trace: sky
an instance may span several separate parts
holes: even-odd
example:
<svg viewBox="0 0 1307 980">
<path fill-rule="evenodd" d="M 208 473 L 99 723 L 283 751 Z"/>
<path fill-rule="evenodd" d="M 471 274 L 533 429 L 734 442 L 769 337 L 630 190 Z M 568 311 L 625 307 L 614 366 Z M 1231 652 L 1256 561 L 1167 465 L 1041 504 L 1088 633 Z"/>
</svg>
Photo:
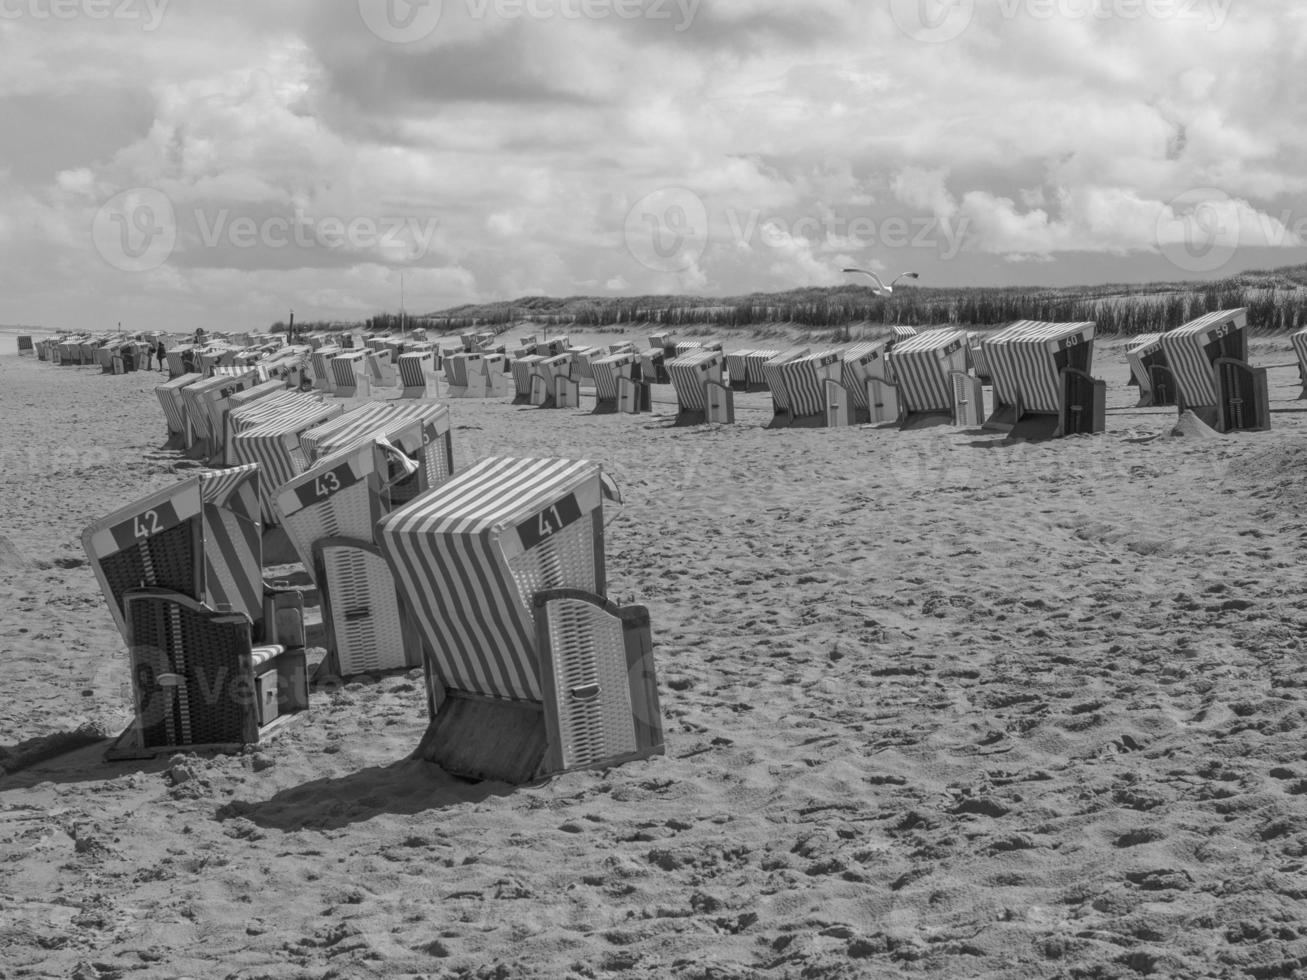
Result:
<svg viewBox="0 0 1307 980">
<path fill-rule="evenodd" d="M 410 314 L 525 296 L 692 294 L 713 297 L 860 281 L 842 269 L 920 273 L 920 286 L 1064 285 L 1210 278 L 1307 261 L 1307 107 L 1300 66 L 1307 62 L 1307 4 L 1275 0 L 0 0 L 0 322 L 75 329 L 260 330 L 279 320 L 356 320 L 404 306 Z"/>
</svg>

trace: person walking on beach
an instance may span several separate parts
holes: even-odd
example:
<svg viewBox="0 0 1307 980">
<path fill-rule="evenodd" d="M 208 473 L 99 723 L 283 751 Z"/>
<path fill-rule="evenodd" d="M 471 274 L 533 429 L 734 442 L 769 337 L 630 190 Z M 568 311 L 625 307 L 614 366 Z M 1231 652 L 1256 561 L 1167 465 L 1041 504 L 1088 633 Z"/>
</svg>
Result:
<svg viewBox="0 0 1307 980">
<path fill-rule="evenodd" d="M 155 353 L 158 360 L 158 364 L 161 371 L 166 369 L 166 360 L 165 362 L 166 352 L 165 345 L 162 339 L 159 339 L 155 349 Z"/>
</svg>

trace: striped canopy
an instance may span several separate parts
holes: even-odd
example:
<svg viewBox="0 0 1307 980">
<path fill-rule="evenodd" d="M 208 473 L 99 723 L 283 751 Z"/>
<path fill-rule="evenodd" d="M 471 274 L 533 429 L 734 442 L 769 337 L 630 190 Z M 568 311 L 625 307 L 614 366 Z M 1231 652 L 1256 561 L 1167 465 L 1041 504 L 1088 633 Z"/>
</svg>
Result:
<svg viewBox="0 0 1307 980">
<path fill-rule="evenodd" d="M 1303 329 L 1291 335 L 1290 339 L 1291 345 L 1296 355 L 1300 369 L 1300 373 L 1307 377 L 1307 329 Z"/>
<path fill-rule="evenodd" d="M 687 353 L 665 362 L 664 366 L 675 389 L 680 410 L 706 410 L 706 397 L 705 382 L 712 380 L 719 383 L 723 380 L 724 355 L 719 351 L 696 348 L 689 348 Z"/>
<path fill-rule="evenodd" d="M 304 432 L 343 413 L 343 405 L 314 400 L 287 404 L 278 415 L 263 420 L 259 425 L 234 434 L 229 446 L 231 459 L 238 464 L 259 463 L 263 470 L 260 484 L 261 512 L 266 523 L 272 525 L 278 523 L 272 503 L 276 492 L 285 482 L 307 469 L 308 460 L 298 440 Z"/>
<path fill-rule="evenodd" d="M 1166 363 L 1160 340 L 1162 333 L 1148 333 L 1133 337 L 1126 349 L 1125 356 L 1133 377 L 1142 389 L 1146 391 L 1152 388 L 1152 382 L 1149 372 L 1149 364 L 1160 359 L 1161 363 Z"/>
<path fill-rule="evenodd" d="M 1218 357 L 1231 357 L 1246 361 L 1246 308 L 1211 312 L 1164 334 L 1160 341 L 1173 374 L 1178 392 L 1187 406 L 1213 406 L 1217 404 L 1216 377 L 1214 363 Z"/>
<path fill-rule="evenodd" d="M 767 367 L 774 400 L 778 404 L 784 404 L 795 419 L 823 413 L 825 409 L 825 380 L 840 380 L 843 367 L 841 355 L 834 351 L 826 351 L 786 361 L 771 362 Z M 784 399 L 779 394 L 783 389 Z"/>
<path fill-rule="evenodd" d="M 893 368 L 899 384 L 904 405 L 908 412 L 934 412 L 951 411 L 953 400 L 952 388 L 949 376 L 952 371 L 965 371 L 967 366 L 967 339 L 964 331 L 955 329 L 938 329 L 927 331 L 907 338 L 894 347 L 891 355 Z"/>
<path fill-rule="evenodd" d="M 435 355 L 433 351 L 410 351 L 399 355 L 396 362 L 401 384 L 403 388 L 424 388 L 427 384 L 427 372 L 435 372 Z"/>
<path fill-rule="evenodd" d="M 155 387 L 155 392 L 163 410 L 169 431 L 179 435 L 184 434 L 186 426 L 186 411 L 181 392 L 182 389 L 202 380 L 200 373 L 190 373 L 181 375 Z"/>
<path fill-rule="evenodd" d="M 531 381 L 536 372 L 537 365 L 543 362 L 546 358 L 540 355 L 530 354 L 515 359 L 511 362 L 515 391 L 518 396 L 529 396 L 531 392 Z"/>
<path fill-rule="evenodd" d="M 981 342 L 992 380 L 996 404 L 1015 405 L 1019 400 L 1024 410 L 1036 413 L 1057 413 L 1061 403 L 1061 369 L 1070 366 L 1086 371 L 1090 370 L 1095 324 L 1091 322 L 1057 323 L 1026 320 L 1015 322 Z"/>
<path fill-rule="evenodd" d="M 788 411 L 790 407 L 787 389 L 780 371 L 780 365 L 808 356 L 811 350 L 806 347 L 794 347 L 776 354 L 762 364 L 763 376 L 770 391 L 776 408 L 783 411 Z"/>
<path fill-rule="evenodd" d="M 501 698 L 538 700 L 542 697 L 531 604 L 535 592 L 546 588 L 573 587 L 604 594 L 601 467 L 586 460 L 488 458 L 381 519 L 375 537 L 393 572 L 400 592 L 433 657 L 432 671 L 447 688 Z"/>
<path fill-rule="evenodd" d="M 219 404 L 236 392 L 245 390 L 259 384 L 257 371 L 251 368 L 240 368 L 235 375 L 217 375 L 182 388 L 182 400 L 192 427 L 198 436 L 210 441 L 210 445 L 216 445 L 221 439 L 222 412 L 226 407 Z"/>
<path fill-rule="evenodd" d="M 303 433 L 299 439 L 310 463 L 314 463 L 325 455 L 343 448 L 362 435 L 374 429 L 381 421 L 390 417 L 393 411 L 390 402 L 367 402 Z"/>
<path fill-rule="evenodd" d="M 366 377 L 366 352 L 360 350 L 343 352 L 331 358 L 330 363 L 333 380 L 337 387 L 348 388 L 357 387 L 360 376 Z"/>
</svg>

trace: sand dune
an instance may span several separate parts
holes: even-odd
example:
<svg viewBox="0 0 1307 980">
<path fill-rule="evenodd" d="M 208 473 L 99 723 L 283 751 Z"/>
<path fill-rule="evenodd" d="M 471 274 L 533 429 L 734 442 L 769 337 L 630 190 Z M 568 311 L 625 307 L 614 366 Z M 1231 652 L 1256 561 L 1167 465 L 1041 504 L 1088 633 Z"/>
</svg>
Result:
<svg viewBox="0 0 1307 980">
<path fill-rule="evenodd" d="M 1109 380 L 1108 433 L 1038 444 L 1010 443 L 989 432 L 953 428 L 766 431 L 767 396 L 740 396 L 735 427 L 671 428 L 666 392 L 655 416 L 600 416 L 473 401 L 453 403 L 457 464 L 502 454 L 596 458 L 615 476 L 625 498 L 606 530 L 611 597 L 651 608 L 668 756 L 523 787 L 463 782 L 409 758 L 426 725 L 420 673 L 372 677 L 314 695 L 311 715 L 249 754 L 105 764 L 101 740 L 0 778 L 0 975 L 19 977 L 829 977 L 1289 977 L 1307 975 L 1307 665 L 1303 659 L 1304 421 L 1286 339 L 1255 342 L 1253 362 L 1272 365 L 1273 431 L 1226 438 L 1194 426 L 1177 436 L 1174 409 L 1135 409 L 1120 345 L 1099 341 L 1095 373 Z M 0 444 L 0 729 L 9 766 L 25 740 L 81 731 L 89 739 L 120 731 L 128 705 L 119 640 L 77 539 L 90 520 L 185 473 L 188 464 L 167 450 L 151 374 L 114 375 L 0 358 L 5 425 Z"/>
</svg>

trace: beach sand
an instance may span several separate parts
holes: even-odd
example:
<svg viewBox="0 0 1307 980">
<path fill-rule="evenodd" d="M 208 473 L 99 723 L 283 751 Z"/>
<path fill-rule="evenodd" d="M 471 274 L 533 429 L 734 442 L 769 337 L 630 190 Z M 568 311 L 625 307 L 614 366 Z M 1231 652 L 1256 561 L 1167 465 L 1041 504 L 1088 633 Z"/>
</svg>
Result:
<svg viewBox="0 0 1307 980">
<path fill-rule="evenodd" d="M 767 395 L 739 396 L 735 426 L 671 429 L 670 387 L 651 416 L 602 416 L 466 400 L 452 402 L 457 465 L 495 454 L 597 459 L 624 493 L 605 533 L 610 598 L 650 607 L 667 740 L 666 756 L 518 787 L 460 781 L 410 756 L 427 725 L 420 672 L 363 679 L 313 697 L 311 713 L 248 754 L 104 763 L 105 740 L 128 720 L 122 645 L 79 543 L 91 520 L 194 471 L 164 444 L 155 373 L 120 375 L 0 357 L 0 763 L 16 766 L 25 740 L 65 737 L 73 750 L 0 777 L 0 976 L 100 978 L 555 977 L 1291 977 L 1307 975 L 1307 673 L 1304 657 L 1307 427 L 1286 337 L 1254 340 L 1253 363 L 1271 365 L 1272 431 L 1223 437 L 1197 426 L 1175 437 L 1175 409 L 1135 409 L 1120 341 L 1099 339 L 1093 372 L 1110 383 L 1106 434 L 1015 445 L 982 430 L 767 430 Z M 741 336 L 727 346 L 782 346 Z"/>
</svg>

